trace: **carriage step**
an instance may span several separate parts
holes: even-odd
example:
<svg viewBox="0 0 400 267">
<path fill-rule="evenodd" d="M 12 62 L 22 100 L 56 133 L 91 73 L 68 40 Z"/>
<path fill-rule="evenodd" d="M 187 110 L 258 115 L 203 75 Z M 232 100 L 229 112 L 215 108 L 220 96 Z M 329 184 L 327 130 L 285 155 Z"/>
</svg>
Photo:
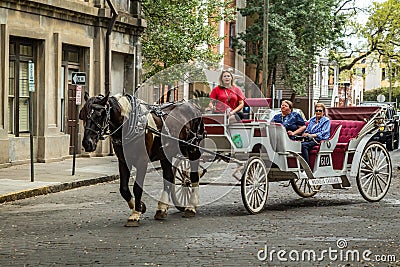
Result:
<svg viewBox="0 0 400 267">
<path fill-rule="evenodd" d="M 346 186 L 342 184 L 332 184 L 333 189 L 344 190 L 348 190 L 352 188 L 352 186 Z"/>
</svg>

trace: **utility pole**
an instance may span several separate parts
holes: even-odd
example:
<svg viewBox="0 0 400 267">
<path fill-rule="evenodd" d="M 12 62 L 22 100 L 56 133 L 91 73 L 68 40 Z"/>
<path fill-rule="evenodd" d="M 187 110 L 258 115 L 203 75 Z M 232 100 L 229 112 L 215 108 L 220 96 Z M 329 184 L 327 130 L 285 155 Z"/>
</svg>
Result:
<svg viewBox="0 0 400 267">
<path fill-rule="evenodd" d="M 268 86 L 267 81 L 268 83 L 268 18 L 269 4 L 269 0 L 264 0 L 263 9 L 263 70 L 262 89 L 262 93 L 264 97 L 268 97 L 271 95 Z M 271 100 L 274 101 L 274 99 Z"/>
<path fill-rule="evenodd" d="M 390 102 L 392 102 L 392 71 L 391 60 L 389 57 L 389 85 L 388 100 Z"/>
</svg>

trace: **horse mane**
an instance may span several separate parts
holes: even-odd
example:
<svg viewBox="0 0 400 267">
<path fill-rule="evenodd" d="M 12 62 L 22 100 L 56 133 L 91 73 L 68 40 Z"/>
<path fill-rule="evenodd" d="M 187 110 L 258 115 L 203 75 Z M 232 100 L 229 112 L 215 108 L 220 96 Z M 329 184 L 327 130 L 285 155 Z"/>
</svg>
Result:
<svg viewBox="0 0 400 267">
<path fill-rule="evenodd" d="M 131 111 L 132 107 L 130 102 L 126 96 L 122 96 L 121 94 L 118 94 L 114 96 L 118 102 L 119 105 L 121 109 L 121 115 L 125 117 L 128 117 Z"/>
</svg>

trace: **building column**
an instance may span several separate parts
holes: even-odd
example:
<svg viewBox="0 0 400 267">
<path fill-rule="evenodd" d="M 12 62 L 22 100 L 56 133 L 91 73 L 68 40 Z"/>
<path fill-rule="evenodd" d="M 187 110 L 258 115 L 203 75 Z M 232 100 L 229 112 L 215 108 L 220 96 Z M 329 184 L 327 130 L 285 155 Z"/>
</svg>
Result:
<svg viewBox="0 0 400 267">
<path fill-rule="evenodd" d="M 8 61 L 9 41 L 6 24 L 0 24 L 0 148 L 0 167 L 5 167 L 10 165 L 9 154 L 8 124 L 8 73 L 9 67 Z"/>
</svg>

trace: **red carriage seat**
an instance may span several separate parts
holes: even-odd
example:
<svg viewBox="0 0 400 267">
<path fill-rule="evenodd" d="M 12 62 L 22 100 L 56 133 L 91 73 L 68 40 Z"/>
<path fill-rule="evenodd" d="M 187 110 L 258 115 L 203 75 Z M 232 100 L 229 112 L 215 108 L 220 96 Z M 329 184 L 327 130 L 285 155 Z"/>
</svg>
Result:
<svg viewBox="0 0 400 267">
<path fill-rule="evenodd" d="M 203 115 L 203 120 L 205 127 L 205 131 L 208 133 L 206 134 L 217 135 L 224 135 L 224 114 L 218 115 L 213 114 L 211 115 Z"/>
<path fill-rule="evenodd" d="M 348 147 L 349 141 L 357 136 L 366 123 L 365 121 L 354 121 L 338 120 L 340 121 L 335 121 L 342 125 L 342 129 L 339 138 L 338 142 L 335 149 L 332 154 L 333 166 L 333 168 L 339 170 L 343 168 L 343 162 L 345 153 Z M 347 159 L 351 161 L 351 158 Z"/>
<path fill-rule="evenodd" d="M 339 126 L 342 125 L 341 131 L 340 133 L 338 142 L 332 154 L 333 168 L 340 171 L 343 167 L 343 162 L 346 150 L 347 150 L 350 139 L 355 138 L 360 131 L 364 126 L 367 122 L 362 121 L 336 120 L 331 120 L 330 136 L 330 140 L 334 135 Z M 316 146 L 309 152 L 310 164 L 311 169 L 313 169 L 316 156 L 319 150 L 319 146 L 320 145 Z"/>
</svg>

